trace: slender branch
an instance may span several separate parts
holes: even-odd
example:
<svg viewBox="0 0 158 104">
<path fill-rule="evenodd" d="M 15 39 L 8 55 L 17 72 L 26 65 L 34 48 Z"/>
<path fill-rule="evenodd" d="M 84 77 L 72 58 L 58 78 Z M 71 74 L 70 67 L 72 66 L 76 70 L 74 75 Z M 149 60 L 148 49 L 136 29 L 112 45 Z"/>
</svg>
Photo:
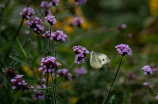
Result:
<svg viewBox="0 0 158 104">
<path fill-rule="evenodd" d="M 54 84 L 54 80 L 52 76 L 52 72 L 51 75 L 51 79 L 53 92 L 53 98 L 54 104 L 56 104 L 56 94 Z"/>
<path fill-rule="evenodd" d="M 73 67 L 75 64 L 75 62 L 66 73 L 67 74 L 63 74 L 65 75 L 54 85 L 54 87 L 58 86 L 56 85 L 59 84 L 60 81 L 66 76 L 69 71 L 70 73 L 70 71 Z"/>
<path fill-rule="evenodd" d="M 147 74 L 148 76 L 148 80 L 147 93 L 147 104 L 149 104 L 149 74 Z"/>
<path fill-rule="evenodd" d="M 108 104 L 108 99 L 110 95 L 111 91 L 112 88 L 114 83 L 117 76 L 122 62 L 123 56 L 121 56 L 121 59 L 116 73 L 112 83 L 111 84 L 110 88 L 104 101 L 103 104 Z"/>
<path fill-rule="evenodd" d="M 52 25 L 50 25 L 50 33 L 48 45 L 48 49 L 50 52 L 50 41 L 51 33 Z"/>
</svg>

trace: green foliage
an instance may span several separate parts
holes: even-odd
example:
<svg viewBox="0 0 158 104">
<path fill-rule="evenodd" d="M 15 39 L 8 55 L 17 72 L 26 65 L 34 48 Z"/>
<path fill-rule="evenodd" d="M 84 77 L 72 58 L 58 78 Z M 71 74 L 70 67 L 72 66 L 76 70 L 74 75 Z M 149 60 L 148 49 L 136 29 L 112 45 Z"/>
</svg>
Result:
<svg viewBox="0 0 158 104">
<path fill-rule="evenodd" d="M 128 82 L 127 86 L 127 90 L 125 98 L 124 104 L 128 104 L 128 102 L 131 97 L 130 84 Z"/>
</svg>

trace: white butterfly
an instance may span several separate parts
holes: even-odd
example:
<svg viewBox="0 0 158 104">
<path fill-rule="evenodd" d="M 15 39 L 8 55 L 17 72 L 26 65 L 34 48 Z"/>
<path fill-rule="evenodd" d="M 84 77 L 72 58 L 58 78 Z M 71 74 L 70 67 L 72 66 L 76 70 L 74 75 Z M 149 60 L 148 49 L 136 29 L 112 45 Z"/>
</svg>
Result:
<svg viewBox="0 0 158 104">
<path fill-rule="evenodd" d="M 109 63 L 111 60 L 104 54 L 92 51 L 91 53 L 90 60 L 90 65 L 94 68 L 100 68 L 105 64 Z"/>
</svg>

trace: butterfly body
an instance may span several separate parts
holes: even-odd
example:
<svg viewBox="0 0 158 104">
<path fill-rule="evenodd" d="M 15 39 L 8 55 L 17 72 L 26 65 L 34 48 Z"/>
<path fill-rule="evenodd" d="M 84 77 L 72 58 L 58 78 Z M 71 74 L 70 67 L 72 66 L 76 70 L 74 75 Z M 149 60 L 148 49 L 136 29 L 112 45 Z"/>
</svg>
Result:
<svg viewBox="0 0 158 104">
<path fill-rule="evenodd" d="M 94 68 L 100 68 L 105 64 L 109 63 L 111 60 L 104 54 L 92 51 L 91 53 L 90 60 L 90 65 Z"/>
</svg>

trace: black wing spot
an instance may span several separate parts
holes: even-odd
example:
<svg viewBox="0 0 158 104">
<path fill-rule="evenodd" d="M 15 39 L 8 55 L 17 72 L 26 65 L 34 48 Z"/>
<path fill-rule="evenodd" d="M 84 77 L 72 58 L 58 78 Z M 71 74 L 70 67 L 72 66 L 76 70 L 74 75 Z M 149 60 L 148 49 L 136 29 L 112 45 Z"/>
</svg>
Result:
<svg viewBox="0 0 158 104">
<path fill-rule="evenodd" d="M 106 61 L 104 59 L 101 60 Z"/>
</svg>

